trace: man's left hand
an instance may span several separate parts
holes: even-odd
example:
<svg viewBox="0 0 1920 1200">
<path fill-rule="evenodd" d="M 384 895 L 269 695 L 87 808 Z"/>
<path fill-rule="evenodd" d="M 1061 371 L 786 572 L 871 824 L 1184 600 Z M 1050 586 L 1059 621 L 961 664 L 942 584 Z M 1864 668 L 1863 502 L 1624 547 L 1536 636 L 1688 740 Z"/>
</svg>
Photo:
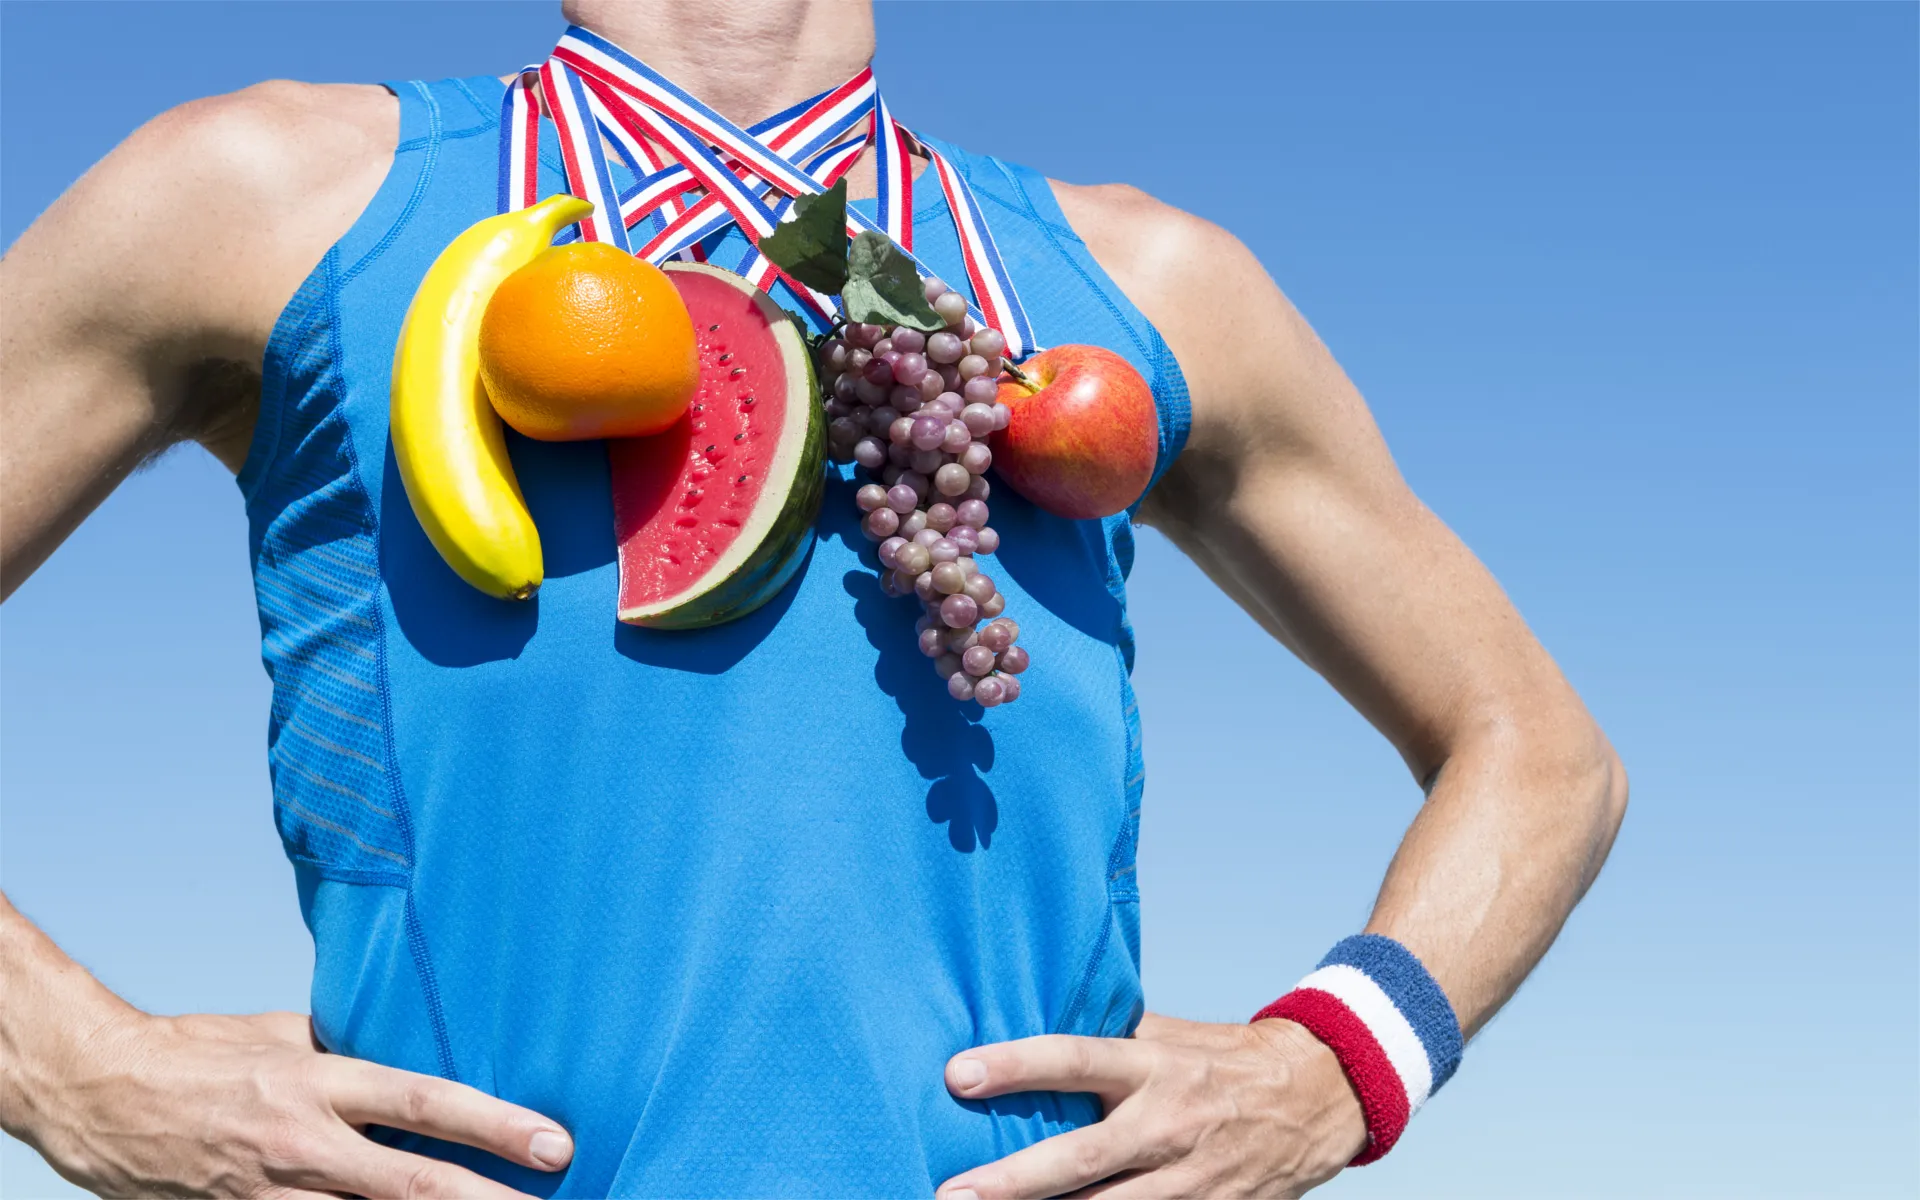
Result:
<svg viewBox="0 0 1920 1200">
<path fill-rule="evenodd" d="M 1249 1025 L 1197 1023 L 1147 1014 L 1132 1039 L 1047 1035 L 972 1048 L 950 1059 L 945 1072 L 948 1089 L 969 1101 L 1033 1090 L 1092 1093 L 1103 1103 L 1101 1122 L 1064 1133 L 948 1180 L 939 1188 L 938 1200 L 1022 1200 L 1067 1195 L 1123 1200 L 1150 1197 L 1243 1195 L 1295 1197 L 1332 1177 L 1360 1151 L 1367 1135 L 1357 1099 L 1332 1053 L 1297 1024 L 1273 1019 Z"/>
</svg>

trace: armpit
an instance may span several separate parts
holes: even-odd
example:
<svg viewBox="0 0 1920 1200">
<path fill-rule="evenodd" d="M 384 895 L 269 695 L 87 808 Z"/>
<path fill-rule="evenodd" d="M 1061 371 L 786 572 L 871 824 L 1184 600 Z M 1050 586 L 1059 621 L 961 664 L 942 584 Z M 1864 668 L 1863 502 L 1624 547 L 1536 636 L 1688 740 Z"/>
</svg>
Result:
<svg viewBox="0 0 1920 1200">
<path fill-rule="evenodd" d="M 167 446 L 187 441 L 196 441 L 237 474 L 246 458 L 259 408 L 261 377 L 256 366 L 231 360 L 210 358 L 194 363 L 187 371 L 186 398 L 167 433 Z"/>
</svg>

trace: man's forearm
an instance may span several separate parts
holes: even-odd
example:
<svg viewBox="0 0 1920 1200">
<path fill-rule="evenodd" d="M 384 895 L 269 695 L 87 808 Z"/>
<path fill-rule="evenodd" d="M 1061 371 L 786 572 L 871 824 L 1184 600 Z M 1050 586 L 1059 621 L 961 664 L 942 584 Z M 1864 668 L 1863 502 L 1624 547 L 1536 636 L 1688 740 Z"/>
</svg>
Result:
<svg viewBox="0 0 1920 1200">
<path fill-rule="evenodd" d="M 1398 939 L 1421 959 L 1453 1004 L 1464 1034 L 1471 1037 L 1510 998 L 1540 959 L 1596 876 L 1608 852 L 1627 805 L 1625 769 L 1604 737 L 1569 694 L 1565 714 L 1540 713 L 1493 726 L 1452 753 L 1430 781 L 1428 801 L 1408 831 L 1387 873 L 1366 931 Z"/>
<path fill-rule="evenodd" d="M 108 1025 L 135 1012 L 63 952 L 0 894 L 0 1128 L 37 1146 L 36 1133 L 53 1115 L 47 1108 L 78 1051 Z"/>
</svg>

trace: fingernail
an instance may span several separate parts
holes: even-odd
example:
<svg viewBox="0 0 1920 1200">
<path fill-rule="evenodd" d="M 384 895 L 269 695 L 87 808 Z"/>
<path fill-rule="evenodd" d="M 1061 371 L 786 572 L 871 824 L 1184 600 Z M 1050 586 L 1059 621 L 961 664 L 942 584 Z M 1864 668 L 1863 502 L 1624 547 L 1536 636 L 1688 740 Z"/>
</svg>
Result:
<svg viewBox="0 0 1920 1200">
<path fill-rule="evenodd" d="M 978 1200 L 977 1194 L 970 1189 L 964 1188 L 945 1193 L 940 1200 Z"/>
<path fill-rule="evenodd" d="M 952 1075 L 956 1086 L 964 1090 L 970 1090 L 981 1085 L 986 1081 L 987 1070 L 983 1063 L 975 1059 L 961 1058 L 954 1061 Z M 950 1200 L 976 1200 L 972 1192 L 950 1194 Z"/>
<path fill-rule="evenodd" d="M 563 1133 L 551 1130 L 543 1130 L 534 1134 L 530 1143 L 530 1155 L 537 1165 L 549 1169 L 557 1169 L 565 1165 L 571 1157 L 572 1147 L 570 1138 Z"/>
</svg>

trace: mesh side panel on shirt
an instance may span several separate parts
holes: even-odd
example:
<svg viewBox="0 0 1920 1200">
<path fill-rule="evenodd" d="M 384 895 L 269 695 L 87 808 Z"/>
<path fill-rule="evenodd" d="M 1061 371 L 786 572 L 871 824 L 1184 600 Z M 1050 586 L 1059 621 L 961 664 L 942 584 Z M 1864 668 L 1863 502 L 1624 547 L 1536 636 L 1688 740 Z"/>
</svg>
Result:
<svg viewBox="0 0 1920 1200">
<path fill-rule="evenodd" d="M 356 877 L 401 875 L 409 867 L 409 839 L 389 781 L 382 675 L 377 544 L 369 500 L 359 481 L 339 400 L 342 392 L 332 310 L 336 262 L 331 252 L 284 313 L 262 392 L 262 406 L 277 406 L 278 448 L 249 508 L 255 532 L 255 581 L 263 635 L 263 659 L 274 685 L 269 740 L 277 823 L 289 855 L 332 873 Z"/>
</svg>

